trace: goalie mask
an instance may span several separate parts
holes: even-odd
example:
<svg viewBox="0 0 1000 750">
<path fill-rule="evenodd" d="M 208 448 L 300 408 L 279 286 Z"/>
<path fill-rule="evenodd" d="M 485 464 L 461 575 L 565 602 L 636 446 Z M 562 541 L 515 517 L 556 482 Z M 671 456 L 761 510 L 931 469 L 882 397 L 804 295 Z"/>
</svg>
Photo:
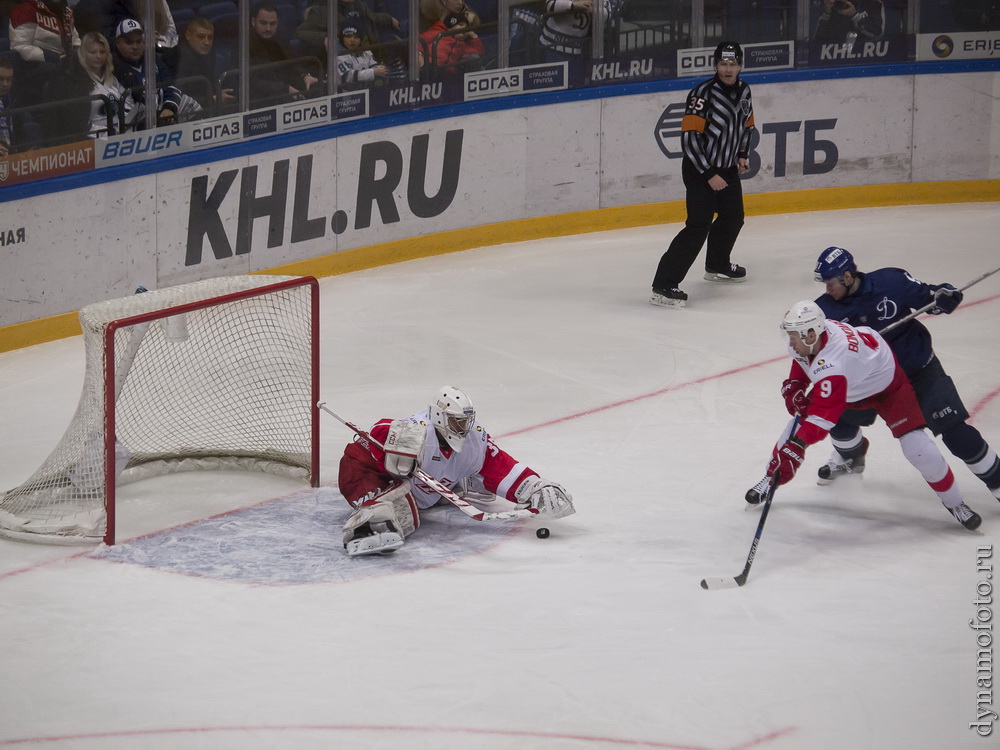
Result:
<svg viewBox="0 0 1000 750">
<path fill-rule="evenodd" d="M 437 432 L 455 452 L 461 452 L 463 443 L 475 420 L 475 409 L 470 399 L 460 390 L 452 386 L 446 386 L 439 389 L 436 397 L 430 406 L 429 413 L 431 421 Z"/>
</svg>

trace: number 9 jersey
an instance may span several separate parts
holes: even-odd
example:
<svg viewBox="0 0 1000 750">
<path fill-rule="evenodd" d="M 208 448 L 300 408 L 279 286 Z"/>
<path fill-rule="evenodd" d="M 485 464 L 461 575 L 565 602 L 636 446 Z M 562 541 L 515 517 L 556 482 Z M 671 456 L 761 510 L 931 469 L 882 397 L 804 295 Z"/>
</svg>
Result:
<svg viewBox="0 0 1000 750">
<path fill-rule="evenodd" d="M 798 356 L 789 345 L 789 352 L 794 358 L 789 378 L 805 385 L 812 383 L 809 406 L 796 435 L 808 446 L 822 440 L 847 408 L 860 409 L 875 408 L 888 425 L 895 437 L 924 426 L 925 422 L 911 386 L 887 343 L 874 329 L 865 326 L 854 327 L 842 322 L 827 319 L 820 349 L 808 358 Z"/>
</svg>

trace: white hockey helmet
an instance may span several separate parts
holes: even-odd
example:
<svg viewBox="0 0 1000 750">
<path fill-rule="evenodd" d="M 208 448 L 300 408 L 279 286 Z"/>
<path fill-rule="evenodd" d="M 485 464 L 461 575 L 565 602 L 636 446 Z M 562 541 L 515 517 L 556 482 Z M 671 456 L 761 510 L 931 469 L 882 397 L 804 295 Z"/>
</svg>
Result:
<svg viewBox="0 0 1000 750">
<path fill-rule="evenodd" d="M 795 331 L 803 341 L 807 338 L 809 332 L 813 330 L 816 334 L 816 341 L 813 346 L 818 343 L 820 335 L 825 331 L 825 324 L 826 316 L 818 304 L 810 300 L 804 300 L 796 303 L 786 312 L 780 325 L 781 330 L 787 333 Z"/>
<path fill-rule="evenodd" d="M 434 399 L 430 405 L 429 414 L 431 421 L 439 435 L 444 438 L 451 448 L 457 452 L 461 452 L 463 443 L 475 420 L 476 415 L 474 407 L 468 396 L 461 390 L 453 386 L 444 386 L 439 388 Z"/>
</svg>

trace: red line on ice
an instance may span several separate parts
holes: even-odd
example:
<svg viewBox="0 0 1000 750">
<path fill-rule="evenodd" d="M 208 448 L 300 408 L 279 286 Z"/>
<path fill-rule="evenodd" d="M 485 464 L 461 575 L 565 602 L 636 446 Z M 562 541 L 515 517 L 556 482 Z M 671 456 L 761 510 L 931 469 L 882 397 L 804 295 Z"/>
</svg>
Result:
<svg viewBox="0 0 1000 750">
<path fill-rule="evenodd" d="M 651 748 L 659 750 L 714 750 L 708 746 L 680 744 L 666 742 L 572 734 L 495 729 L 480 729 L 457 727 L 440 727 L 356 725 L 277 725 L 263 726 L 195 727 L 85 733 L 41 737 L 0 740 L 0 747 L 101 739 L 162 736 L 182 734 L 197 734 L 305 731 L 330 732 L 402 733 L 498 736 L 559 740 L 624 747 Z M 747 741 L 724 750 L 749 750 L 769 743 L 795 731 L 795 727 L 786 727 Z"/>
</svg>

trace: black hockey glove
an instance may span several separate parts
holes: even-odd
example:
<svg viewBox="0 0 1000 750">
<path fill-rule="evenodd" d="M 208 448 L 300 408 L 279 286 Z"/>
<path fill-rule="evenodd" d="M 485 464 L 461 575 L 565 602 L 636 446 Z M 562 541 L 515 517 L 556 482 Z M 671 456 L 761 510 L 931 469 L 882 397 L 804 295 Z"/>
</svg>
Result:
<svg viewBox="0 0 1000 750">
<path fill-rule="evenodd" d="M 935 293 L 936 306 L 928 310 L 929 314 L 935 315 L 952 313 L 964 299 L 964 294 L 950 284 L 942 284 Z"/>
</svg>

